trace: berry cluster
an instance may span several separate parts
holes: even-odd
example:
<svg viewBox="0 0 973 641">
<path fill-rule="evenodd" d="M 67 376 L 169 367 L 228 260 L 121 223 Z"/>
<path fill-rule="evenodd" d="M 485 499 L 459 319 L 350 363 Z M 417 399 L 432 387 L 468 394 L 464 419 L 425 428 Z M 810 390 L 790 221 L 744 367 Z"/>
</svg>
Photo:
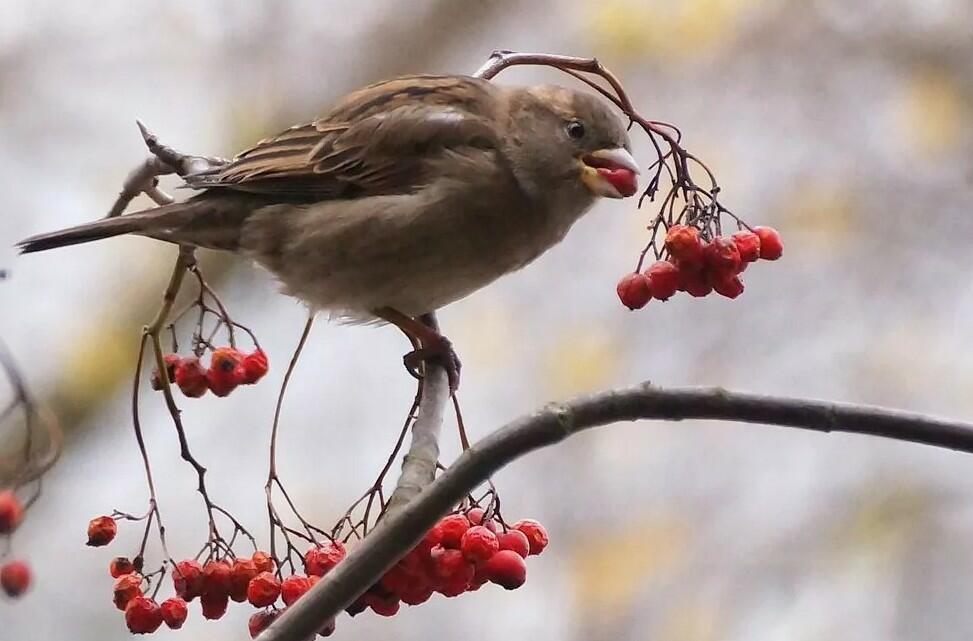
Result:
<svg viewBox="0 0 973 641">
<path fill-rule="evenodd" d="M 31 580 L 31 573 L 28 565 L 23 560 L 9 560 L 0 564 L 0 587 L 6 595 L 13 598 L 21 596 L 29 588 Z M 13 533 L 22 521 L 24 514 L 24 506 L 13 491 L 9 490 L 0 490 L 0 536 L 8 536 Z"/>
<path fill-rule="evenodd" d="M 665 239 L 665 248 L 669 258 L 656 261 L 642 273 L 636 272 L 624 276 L 617 285 L 616 291 L 623 305 L 633 310 L 642 308 L 653 298 L 664 301 L 681 290 L 695 297 L 702 297 L 714 292 L 732 299 L 743 293 L 744 285 L 740 275 L 750 263 L 759 259 L 775 260 L 781 257 L 784 249 L 779 233 L 771 227 L 756 227 L 751 230 L 741 230 L 728 237 L 716 236 L 708 241 L 704 240 L 695 226 L 677 224 L 669 227 Z"/>
<path fill-rule="evenodd" d="M 473 508 L 464 513 L 455 513 L 442 518 L 426 535 L 419 544 L 386 573 L 382 578 L 348 608 L 347 612 L 353 616 L 369 608 L 380 616 L 392 616 L 399 610 L 400 604 L 417 605 L 426 601 L 435 593 L 450 597 L 477 590 L 489 581 L 512 591 L 526 582 L 526 556 L 541 553 L 548 543 L 548 536 L 543 526 L 535 520 L 521 520 L 509 528 L 492 519 L 485 519 L 482 508 Z"/>
<path fill-rule="evenodd" d="M 266 354 L 260 347 L 247 354 L 231 346 L 225 346 L 214 349 L 211 354 L 209 367 L 205 369 L 196 355 L 185 357 L 171 353 L 164 356 L 169 382 L 174 382 L 185 396 L 195 399 L 202 396 L 209 390 L 219 397 L 225 397 L 240 385 L 254 384 L 266 374 L 269 366 Z M 163 386 L 162 379 L 157 370 L 152 373 L 151 384 L 153 389 L 161 390 Z"/>
<path fill-rule="evenodd" d="M 188 617 L 189 603 L 199 598 L 203 618 L 213 620 L 223 617 L 230 601 L 245 602 L 258 609 L 248 620 L 250 634 L 254 638 L 347 556 L 345 545 L 336 539 L 310 546 L 303 557 L 303 573 L 283 574 L 281 565 L 265 552 L 256 550 L 251 557 L 230 557 L 200 562 L 192 558 L 175 562 L 170 569 L 174 594 L 161 602 L 156 601 L 159 585 L 151 591 L 153 575 L 160 575 L 162 571 L 142 575 L 142 558 L 115 557 L 109 564 L 109 573 L 115 579 L 112 602 L 123 612 L 126 624 L 132 634 L 152 634 L 164 624 L 171 629 L 179 629 Z M 547 530 L 535 520 L 522 520 L 509 527 L 485 515 L 480 507 L 442 517 L 421 542 L 346 610 L 352 617 L 367 609 L 384 617 L 397 614 L 401 603 L 418 606 L 437 592 L 448 597 L 477 590 L 489 581 L 512 591 L 526 582 L 526 556 L 540 554 L 548 544 Z M 113 540 L 117 526 L 112 516 L 92 518 L 88 530 L 88 545 L 101 546 Z M 330 636 L 336 628 L 333 620 L 319 631 L 319 636 Z"/>
</svg>

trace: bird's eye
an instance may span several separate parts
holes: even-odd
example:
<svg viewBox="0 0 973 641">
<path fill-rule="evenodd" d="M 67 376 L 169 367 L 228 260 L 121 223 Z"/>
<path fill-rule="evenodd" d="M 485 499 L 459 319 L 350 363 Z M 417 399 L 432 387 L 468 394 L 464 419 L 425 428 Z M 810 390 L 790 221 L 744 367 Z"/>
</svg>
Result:
<svg viewBox="0 0 973 641">
<path fill-rule="evenodd" d="M 585 127 L 580 121 L 571 121 L 566 126 L 566 131 L 570 138 L 577 140 L 582 138 L 585 133 Z"/>
</svg>

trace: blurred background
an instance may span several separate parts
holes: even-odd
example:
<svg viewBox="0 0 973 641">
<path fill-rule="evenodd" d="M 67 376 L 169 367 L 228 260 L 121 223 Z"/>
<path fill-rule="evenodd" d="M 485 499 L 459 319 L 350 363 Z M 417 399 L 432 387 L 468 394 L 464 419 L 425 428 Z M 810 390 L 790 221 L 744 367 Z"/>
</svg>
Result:
<svg viewBox="0 0 973 641">
<path fill-rule="evenodd" d="M 113 509 L 143 511 L 147 496 L 128 412 L 139 329 L 155 312 L 175 251 L 151 240 L 126 238 L 20 258 L 11 247 L 19 238 L 103 216 L 128 172 L 146 154 L 133 120 L 140 117 L 169 144 L 194 153 L 227 155 L 323 111 L 334 97 L 365 83 L 404 72 L 473 72 L 495 47 L 597 56 L 619 75 L 644 113 L 682 126 L 687 146 L 718 172 L 726 204 L 752 223 L 776 225 L 786 241 L 785 259 L 751 268 L 740 300 L 679 298 L 632 313 L 619 306 L 613 288 L 645 242 L 649 214 L 628 201 L 599 204 L 560 245 L 529 267 L 442 311 L 439 319 L 464 360 L 462 403 L 473 439 L 550 400 L 648 379 L 661 385 L 717 384 L 736 389 L 885 405 L 973 419 L 973 339 L 971 180 L 973 176 L 973 5 L 967 0 L 538 0 L 530 3 L 479 0 L 103 3 L 0 1 L 0 264 L 10 275 L 0 286 L 0 330 L 36 394 L 58 413 L 68 434 L 66 453 L 12 544 L 37 573 L 33 592 L 18 602 L 0 601 L 2 639 L 125 639 L 128 634 L 110 599 L 109 558 L 136 550 L 140 528 L 126 526 L 110 549 L 84 548 L 86 520 Z M 732 424 L 644 422 L 595 430 L 517 462 L 497 475 L 507 518 L 540 518 L 553 535 L 549 551 L 530 562 L 528 584 L 512 594 L 495 588 L 402 610 L 395 618 L 339 618 L 336 639 L 489 639 L 713 641 L 958 639 L 973 635 L 973 461 L 967 455 L 877 439 Z M 395 329 L 345 327 L 321 321 L 309 341 L 283 414 L 282 477 L 314 522 L 331 524 L 371 480 L 385 458 L 414 391 L 399 359 L 408 346 Z M 267 274 L 243 262 L 205 254 L 204 266 L 236 318 L 253 328 L 270 354 L 272 371 L 263 384 L 181 405 L 193 447 L 210 472 L 211 493 L 266 539 L 262 484 L 275 389 L 306 316 L 300 304 L 279 294 Z M 193 555 L 206 536 L 203 511 L 159 396 L 144 394 L 145 426 L 171 548 L 176 557 Z M 204 622 L 194 603 L 184 632 L 156 632 L 158 638 L 242 639 L 249 608 L 237 606 L 220 622 Z M 573 82 L 549 70 L 519 69 L 503 73 L 501 82 Z M 447 421 L 444 461 L 459 450 Z M 655 157 L 641 138 L 635 154 L 646 164 Z"/>
</svg>

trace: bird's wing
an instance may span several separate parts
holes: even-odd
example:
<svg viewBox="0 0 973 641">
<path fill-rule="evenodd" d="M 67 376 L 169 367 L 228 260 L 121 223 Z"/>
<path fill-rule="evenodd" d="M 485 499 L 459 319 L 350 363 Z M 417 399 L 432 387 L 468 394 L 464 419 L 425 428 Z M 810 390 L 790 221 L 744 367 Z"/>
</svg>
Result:
<svg viewBox="0 0 973 641">
<path fill-rule="evenodd" d="M 292 128 L 241 153 L 232 162 L 217 170 L 187 177 L 187 185 L 198 189 L 221 188 L 314 200 L 412 192 L 428 182 L 431 163 L 449 150 L 497 148 L 501 136 L 497 119 L 499 104 L 496 87 L 486 81 L 462 76 L 413 76 L 379 83 L 350 94 L 326 115 L 312 123 Z"/>
</svg>

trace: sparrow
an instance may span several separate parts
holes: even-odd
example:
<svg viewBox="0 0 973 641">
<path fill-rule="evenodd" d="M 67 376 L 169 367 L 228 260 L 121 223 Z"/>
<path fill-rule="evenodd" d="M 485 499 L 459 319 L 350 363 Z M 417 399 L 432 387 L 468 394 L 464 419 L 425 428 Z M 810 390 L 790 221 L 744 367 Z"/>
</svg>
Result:
<svg viewBox="0 0 973 641">
<path fill-rule="evenodd" d="M 458 386 L 460 365 L 449 340 L 423 320 L 425 315 L 464 297 L 503 276 L 524 267 L 558 242 L 599 197 L 625 198 L 638 192 L 638 170 L 624 122 L 608 103 L 593 94 L 557 86 L 510 87 L 463 75 L 413 75 L 375 83 L 344 96 L 324 116 L 259 142 L 222 166 L 183 177 L 188 187 L 201 192 L 180 202 L 27 238 L 18 244 L 23 254 L 126 234 L 241 254 L 266 268 L 279 280 L 284 291 L 304 301 L 313 313 L 323 311 L 348 322 L 386 322 L 399 326 L 416 348 L 403 358 L 412 372 L 424 361 L 437 358 L 447 370 L 451 391 Z"/>
</svg>

